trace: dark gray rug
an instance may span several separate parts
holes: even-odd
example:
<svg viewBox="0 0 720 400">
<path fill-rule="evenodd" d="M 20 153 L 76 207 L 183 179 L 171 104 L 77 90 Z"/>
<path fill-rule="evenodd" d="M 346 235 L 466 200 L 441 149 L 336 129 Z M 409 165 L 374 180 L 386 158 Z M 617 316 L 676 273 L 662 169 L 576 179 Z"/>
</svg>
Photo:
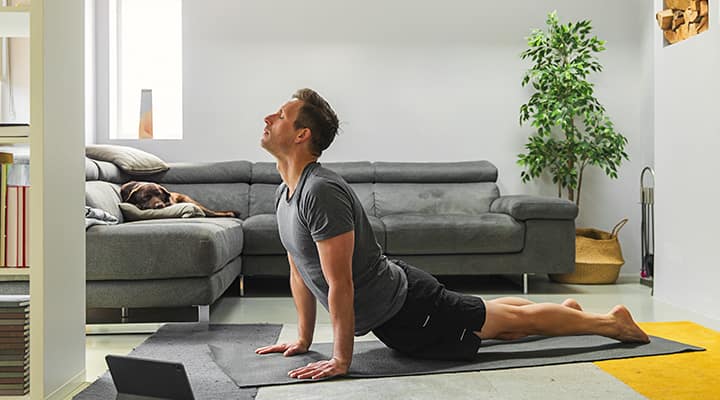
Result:
<svg viewBox="0 0 720 400">
<path fill-rule="evenodd" d="M 407 357 L 386 347 L 378 341 L 356 342 L 349 377 L 360 378 L 401 376 L 502 369 L 572 363 L 677 353 L 689 351 L 703 351 L 701 348 L 657 337 L 651 337 L 652 341 L 648 344 L 627 344 L 599 336 L 587 335 L 548 338 L 536 336 L 514 341 L 484 341 L 475 360 L 462 362 L 451 361 L 420 360 Z M 315 361 L 329 359 L 332 353 L 332 343 L 313 344 L 311 353 L 286 358 L 280 354 L 256 355 L 250 348 L 237 344 L 221 344 L 211 344 L 212 355 L 218 365 L 241 387 L 254 387 L 309 382 L 313 381 L 293 379 L 287 376 L 288 371 Z"/>
<path fill-rule="evenodd" d="M 217 365 L 212 359 L 208 345 L 236 345 L 245 352 L 252 352 L 255 348 L 276 342 L 282 326 L 265 324 L 255 325 L 204 325 L 193 323 L 166 324 L 129 354 L 132 356 L 184 363 L 196 399 L 254 399 L 257 393 L 257 388 L 239 388 Z M 79 400 L 98 399 L 115 399 L 116 391 L 109 373 L 106 373 L 73 399 Z"/>
</svg>

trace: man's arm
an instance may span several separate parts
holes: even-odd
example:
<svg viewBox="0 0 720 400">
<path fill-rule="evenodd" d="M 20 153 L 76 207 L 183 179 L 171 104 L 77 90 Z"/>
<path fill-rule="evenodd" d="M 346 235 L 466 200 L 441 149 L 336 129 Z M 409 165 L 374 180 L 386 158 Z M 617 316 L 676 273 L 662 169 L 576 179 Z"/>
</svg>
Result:
<svg viewBox="0 0 720 400">
<path fill-rule="evenodd" d="M 298 317 L 298 340 L 294 343 L 282 343 L 263 347 L 256 350 L 256 354 L 264 354 L 282 352 L 286 356 L 290 356 L 307 352 L 313 340 L 314 331 L 316 319 L 316 299 L 304 283 L 290 254 L 288 252 L 287 256 L 290 267 L 290 286 Z"/>
<path fill-rule="evenodd" d="M 333 358 L 330 360 L 317 362 L 289 372 L 291 377 L 300 378 L 310 378 L 314 379 L 346 374 L 351 363 L 354 339 L 354 288 L 352 278 L 352 258 L 354 247 L 354 231 L 350 231 L 328 239 L 316 242 L 323 273 L 329 287 L 328 303 L 334 336 Z"/>
<path fill-rule="evenodd" d="M 298 342 L 307 350 L 312 344 L 316 319 L 316 299 L 305 284 L 290 254 L 288 253 L 288 259 L 290 266 L 290 285 L 293 298 L 298 316 Z"/>
</svg>

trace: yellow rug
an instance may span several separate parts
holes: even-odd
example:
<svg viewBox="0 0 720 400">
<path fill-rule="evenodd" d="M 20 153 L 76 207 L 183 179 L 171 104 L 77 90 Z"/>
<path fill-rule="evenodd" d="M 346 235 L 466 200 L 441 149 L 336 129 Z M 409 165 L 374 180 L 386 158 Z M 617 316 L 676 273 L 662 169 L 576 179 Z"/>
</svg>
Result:
<svg viewBox="0 0 720 400">
<path fill-rule="evenodd" d="M 705 348 L 706 351 L 647 357 L 603 361 L 595 363 L 598 367 L 622 381 L 639 393 L 652 400 L 665 399 L 671 400 L 693 399 L 720 399 L 720 343 L 720 333 L 692 322 L 683 321 L 679 322 L 651 322 L 638 324 L 649 334 Z"/>
</svg>

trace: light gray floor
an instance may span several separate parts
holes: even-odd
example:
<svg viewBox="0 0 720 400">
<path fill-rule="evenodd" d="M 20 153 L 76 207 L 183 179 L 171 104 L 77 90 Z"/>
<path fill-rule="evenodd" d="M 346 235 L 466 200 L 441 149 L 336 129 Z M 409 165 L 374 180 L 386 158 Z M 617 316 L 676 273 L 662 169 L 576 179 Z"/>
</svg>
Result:
<svg viewBox="0 0 720 400">
<path fill-rule="evenodd" d="M 601 371 L 591 363 L 508 370 L 365 380 L 342 380 L 318 383 L 261 388 L 257 400 L 278 399 L 294 399 L 301 400 L 333 398 L 354 399 L 397 399 L 479 398 L 491 399 L 576 399 L 580 393 L 585 399 L 638 399 L 642 397 L 622 383 Z M 530 295 L 522 296 L 518 287 L 508 284 L 488 288 L 480 285 L 478 290 L 462 288 L 464 292 L 480 295 L 487 299 L 504 296 L 525 297 L 536 302 L 560 302 L 569 297 L 577 299 L 587 311 L 604 313 L 617 304 L 627 304 L 637 321 L 668 321 L 689 320 L 720 331 L 720 321 L 712 320 L 654 299 L 650 294 L 650 289 L 639 284 L 635 276 L 622 276 L 615 285 L 566 285 L 549 282 L 544 276 L 530 277 Z M 296 330 L 296 317 L 292 299 L 281 294 L 276 297 L 223 297 L 213 308 L 210 321 L 214 323 L 285 323 L 279 341 L 294 340 Z M 87 379 L 90 383 L 106 370 L 104 359 L 105 354 L 127 354 L 149 335 L 88 335 L 87 340 Z M 319 308 L 315 342 L 333 341 L 328 314 Z M 370 334 L 356 340 L 369 340 L 374 338 Z"/>
</svg>

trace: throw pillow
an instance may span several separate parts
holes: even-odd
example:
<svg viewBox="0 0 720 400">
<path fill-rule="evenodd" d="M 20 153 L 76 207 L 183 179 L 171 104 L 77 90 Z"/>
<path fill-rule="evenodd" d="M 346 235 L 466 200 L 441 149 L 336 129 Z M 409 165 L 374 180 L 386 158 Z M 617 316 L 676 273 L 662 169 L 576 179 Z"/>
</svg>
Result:
<svg viewBox="0 0 720 400">
<path fill-rule="evenodd" d="M 163 160 L 154 155 L 138 149 L 126 146 L 108 145 L 88 145 L 86 148 L 86 156 L 92 159 L 110 162 L 125 172 L 134 175 L 148 175 L 166 171 L 170 168 Z"/>
<path fill-rule="evenodd" d="M 133 204 L 124 202 L 119 204 L 119 208 L 120 208 L 126 221 L 133 221 L 153 219 L 174 218 L 204 217 L 205 213 L 197 206 L 191 203 L 179 203 L 160 209 L 148 209 L 144 210 L 140 209 Z"/>
</svg>

